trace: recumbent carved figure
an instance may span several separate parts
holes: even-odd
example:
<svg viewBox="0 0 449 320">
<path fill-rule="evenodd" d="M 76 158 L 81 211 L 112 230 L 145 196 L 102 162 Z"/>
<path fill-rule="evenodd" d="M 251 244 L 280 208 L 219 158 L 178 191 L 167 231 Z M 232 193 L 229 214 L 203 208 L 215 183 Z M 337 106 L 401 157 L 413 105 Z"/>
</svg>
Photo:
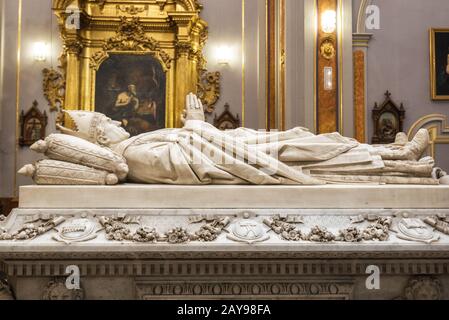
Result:
<svg viewBox="0 0 449 320">
<path fill-rule="evenodd" d="M 185 127 L 178 129 L 164 129 L 131 137 L 118 123 L 100 113 L 80 111 L 65 111 L 75 124 L 75 128 L 57 127 L 63 134 L 53 134 L 31 146 L 32 150 L 45 154 L 49 159 L 22 167 L 19 173 L 32 177 L 37 184 L 113 185 L 122 182 L 152 184 L 198 185 L 209 184 L 239 184 L 270 185 L 283 184 L 316 185 L 331 183 L 421 184 L 434 185 L 447 181 L 444 171 L 434 167 L 434 159 L 423 156 L 429 145 L 429 132 L 423 128 L 410 142 L 404 133 L 399 133 L 394 144 L 388 145 L 366 145 L 336 133 L 316 135 L 303 128 L 297 128 L 282 132 L 261 132 L 244 128 L 226 131 L 220 131 L 205 121 L 203 106 L 195 95 L 189 94 L 186 99 L 186 108 L 183 118 Z"/>
</svg>

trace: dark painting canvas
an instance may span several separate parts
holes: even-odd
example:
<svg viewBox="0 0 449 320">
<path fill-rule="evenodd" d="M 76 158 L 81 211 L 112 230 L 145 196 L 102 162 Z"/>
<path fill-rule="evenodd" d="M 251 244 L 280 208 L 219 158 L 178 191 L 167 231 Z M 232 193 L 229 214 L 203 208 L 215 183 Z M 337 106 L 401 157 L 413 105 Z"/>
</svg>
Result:
<svg viewBox="0 0 449 320">
<path fill-rule="evenodd" d="M 431 44 L 431 54 L 432 94 L 432 98 L 436 100 L 449 100 L 449 30 L 437 29 L 433 29 L 431 35 L 432 39 Z"/>
<path fill-rule="evenodd" d="M 150 55 L 111 54 L 109 58 L 101 64 L 96 77 L 96 111 L 103 113 L 114 120 L 121 121 L 124 128 L 133 136 L 146 132 L 153 131 L 158 129 L 165 128 L 165 117 L 166 107 L 165 103 L 166 95 L 166 76 L 159 61 Z"/>
</svg>

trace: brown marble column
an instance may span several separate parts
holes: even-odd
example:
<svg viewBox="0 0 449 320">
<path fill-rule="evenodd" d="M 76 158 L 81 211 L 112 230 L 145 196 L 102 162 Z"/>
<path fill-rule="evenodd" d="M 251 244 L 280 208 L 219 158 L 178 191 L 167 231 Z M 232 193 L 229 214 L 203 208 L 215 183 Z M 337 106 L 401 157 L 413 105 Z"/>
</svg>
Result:
<svg viewBox="0 0 449 320">
<path fill-rule="evenodd" d="M 322 30 L 322 14 L 328 10 L 332 10 L 337 12 L 337 0 L 318 0 L 317 3 L 318 23 L 317 44 L 317 107 L 316 114 L 318 133 L 326 133 L 338 131 L 338 116 L 339 118 L 338 107 L 338 54 L 337 27 L 333 33 L 327 33 Z M 332 89 L 325 89 L 325 67 L 332 67 Z"/>
</svg>

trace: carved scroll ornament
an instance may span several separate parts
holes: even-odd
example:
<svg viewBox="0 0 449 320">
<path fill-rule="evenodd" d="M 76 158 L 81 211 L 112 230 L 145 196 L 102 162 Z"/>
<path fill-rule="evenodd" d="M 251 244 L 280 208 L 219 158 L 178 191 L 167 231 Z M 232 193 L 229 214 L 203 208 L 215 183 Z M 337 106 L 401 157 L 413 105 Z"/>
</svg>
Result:
<svg viewBox="0 0 449 320">
<path fill-rule="evenodd" d="M 220 80 L 221 76 L 220 72 L 204 72 L 200 77 L 198 84 L 198 96 L 201 100 L 205 108 L 205 112 L 211 113 L 215 110 L 215 105 L 220 97 L 221 92 L 220 85 Z"/>
<path fill-rule="evenodd" d="M 44 96 L 49 103 L 50 111 L 56 111 L 64 106 L 65 92 L 66 81 L 63 73 L 59 71 L 52 68 L 44 68 L 43 71 L 43 86 Z"/>
<path fill-rule="evenodd" d="M 91 59 L 91 67 L 98 69 L 102 62 L 108 58 L 109 56 L 108 52 L 122 52 L 126 51 L 141 52 L 148 52 L 160 60 L 165 70 L 169 69 L 171 65 L 171 59 L 169 55 L 160 48 L 160 43 L 152 37 L 147 37 L 138 17 L 134 17 L 129 20 L 125 17 L 121 17 L 121 21 L 115 36 L 108 39 L 105 43 L 102 50 L 95 53 Z"/>
</svg>

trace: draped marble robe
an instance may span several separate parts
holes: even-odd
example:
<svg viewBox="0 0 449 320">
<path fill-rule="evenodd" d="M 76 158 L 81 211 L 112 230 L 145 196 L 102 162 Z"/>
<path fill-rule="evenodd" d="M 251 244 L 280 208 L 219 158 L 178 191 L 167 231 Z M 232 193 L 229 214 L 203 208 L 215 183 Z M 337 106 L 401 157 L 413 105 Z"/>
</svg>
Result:
<svg viewBox="0 0 449 320">
<path fill-rule="evenodd" d="M 165 129 L 140 135 L 127 140 L 115 146 L 113 150 L 125 156 L 130 169 L 128 180 L 137 183 L 190 185 L 211 184 L 253 184 L 262 185 L 293 184 L 316 185 L 327 183 L 401 183 L 438 184 L 437 180 L 431 179 L 430 175 L 420 177 L 389 174 L 385 177 L 384 171 L 387 167 L 373 147 L 360 144 L 356 140 L 344 137 L 337 133 L 315 135 L 303 128 L 296 128 L 288 131 L 267 133 L 243 128 L 222 132 L 206 122 L 190 119 L 182 129 Z M 433 164 L 427 166 L 432 168 Z"/>
</svg>

